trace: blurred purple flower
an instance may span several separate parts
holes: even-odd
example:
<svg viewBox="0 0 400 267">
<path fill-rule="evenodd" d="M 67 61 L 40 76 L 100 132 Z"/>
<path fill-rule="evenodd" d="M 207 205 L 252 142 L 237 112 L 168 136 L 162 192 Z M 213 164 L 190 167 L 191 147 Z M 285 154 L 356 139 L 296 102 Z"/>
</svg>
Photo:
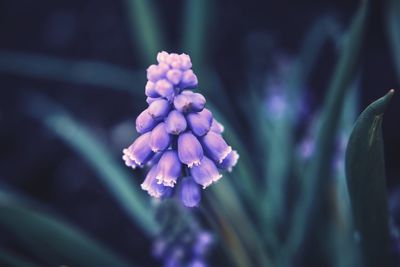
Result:
<svg viewBox="0 0 400 267">
<path fill-rule="evenodd" d="M 190 262 L 188 266 L 191 267 L 206 267 L 208 266 L 204 261 L 199 259 L 197 259 L 193 260 L 191 263 Z"/>
<path fill-rule="evenodd" d="M 311 137 L 307 137 L 303 140 L 302 140 L 299 146 L 299 153 L 302 159 L 308 159 L 313 155 L 315 147 L 315 139 Z"/>
<path fill-rule="evenodd" d="M 214 119 L 211 111 L 205 108 L 206 100 L 202 94 L 190 91 L 198 85 L 197 77 L 191 68 L 192 64 L 189 56 L 185 54 L 168 53 L 163 51 L 157 54 L 158 64 L 151 65 L 147 70 L 147 82 L 145 87 L 146 101 L 149 105 L 136 119 L 136 129 L 141 134 L 131 146 L 123 150 L 123 159 L 128 167 L 134 168 L 148 165 L 150 169 L 142 185 L 142 189 L 146 190 L 150 195 L 156 198 L 162 198 L 167 197 L 174 193 L 176 184 L 179 183 L 178 193 L 183 204 L 188 207 L 198 206 L 201 198 L 201 186 L 205 188 L 222 177 L 218 169 L 231 171 L 236 164 L 239 156 L 226 142 L 221 135 L 224 129 L 222 125 Z"/>
<path fill-rule="evenodd" d="M 204 231 L 200 231 L 197 236 L 196 241 L 193 247 L 193 253 L 198 256 L 202 256 L 206 254 L 213 243 L 214 242 L 214 238 L 212 234 L 210 232 Z"/>
<path fill-rule="evenodd" d="M 194 181 L 192 177 L 186 177 L 182 179 L 181 186 L 180 194 L 181 200 L 184 205 L 188 207 L 193 207 L 197 206 L 200 202 L 201 198 L 200 188 L 198 184 Z"/>
<path fill-rule="evenodd" d="M 281 93 L 275 93 L 270 95 L 267 99 L 267 103 L 266 103 L 268 111 L 270 115 L 277 119 L 281 119 L 285 114 L 287 110 L 288 106 L 287 100 L 285 96 Z"/>
<path fill-rule="evenodd" d="M 183 266 L 200 267 L 207 266 L 206 259 L 215 241 L 213 235 L 209 232 L 192 225 L 188 228 L 184 227 L 176 232 L 171 231 L 167 231 L 153 243 L 153 249 L 152 249 L 154 257 L 163 260 L 163 266 Z M 185 177 L 183 181 L 189 181 Z"/>
</svg>

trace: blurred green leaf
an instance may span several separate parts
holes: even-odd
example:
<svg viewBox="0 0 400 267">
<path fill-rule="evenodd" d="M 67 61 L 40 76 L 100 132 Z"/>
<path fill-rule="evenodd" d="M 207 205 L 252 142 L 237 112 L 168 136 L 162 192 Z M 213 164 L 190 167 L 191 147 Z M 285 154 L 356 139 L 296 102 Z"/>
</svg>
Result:
<svg viewBox="0 0 400 267">
<path fill-rule="evenodd" d="M 258 188 L 255 183 L 254 179 L 255 175 L 253 170 L 251 168 L 252 165 L 250 161 L 251 157 L 246 148 L 237 134 L 230 122 L 220 111 L 214 104 L 208 101 L 207 106 L 212 112 L 215 118 L 224 125 L 225 129 L 223 135 L 227 140 L 229 144 L 233 147 L 233 149 L 238 151 L 240 158 L 237 165 L 234 167 L 233 172 L 239 174 L 240 179 L 232 179 L 231 183 L 235 184 L 241 195 L 257 210 L 259 201 L 258 200 L 257 192 L 259 192 Z"/>
<path fill-rule="evenodd" d="M 400 1 L 396 0 L 387 0 L 386 3 L 386 16 L 385 16 L 387 24 L 387 32 L 392 50 L 393 55 L 395 60 L 393 60 L 397 73 L 397 78 L 400 83 Z"/>
<path fill-rule="evenodd" d="M 184 27 L 183 33 L 184 33 L 183 47 L 184 51 L 182 52 L 189 54 L 193 62 L 198 66 L 202 66 L 204 59 L 204 55 L 206 51 L 205 47 L 206 41 L 205 43 L 206 29 L 209 21 L 210 7 L 210 0 L 187 0 L 185 4 L 184 20 L 182 24 Z"/>
<path fill-rule="evenodd" d="M 357 79 L 353 84 L 351 90 L 348 91 L 343 108 L 337 139 L 337 151 L 335 152 L 333 168 L 334 176 L 333 183 L 334 187 L 332 188 L 333 194 L 332 198 L 333 216 L 329 223 L 331 228 L 329 242 L 332 246 L 331 261 L 337 267 L 355 267 L 360 266 L 360 258 L 358 246 L 353 242 L 354 238 L 353 228 L 353 222 L 347 185 L 344 164 L 346 147 L 350 135 L 357 115 L 358 106 L 359 80 Z"/>
<path fill-rule="evenodd" d="M 326 204 L 326 194 L 328 179 L 331 175 L 331 171 L 332 149 L 337 132 L 340 119 L 341 110 L 344 102 L 346 91 L 354 78 L 356 70 L 367 20 L 368 8 L 368 1 L 363 1 L 361 6 L 353 21 L 346 40 L 342 48 L 341 54 L 330 84 L 321 115 L 321 126 L 316 139 L 316 148 L 307 178 L 302 187 L 300 198 L 295 207 L 292 224 L 289 233 L 287 243 L 285 247 L 286 251 L 285 257 L 293 257 L 298 250 L 311 226 L 315 226 L 315 220 L 320 217 L 318 215 Z M 290 258 L 282 260 L 287 262 Z"/>
<path fill-rule="evenodd" d="M 0 263 L 2 266 L 15 267 L 39 267 L 39 265 L 34 264 L 26 260 L 15 254 L 5 250 L 6 249 L 0 248 Z"/>
<path fill-rule="evenodd" d="M 125 210 L 130 217 L 148 234 L 153 235 L 158 231 L 158 226 L 154 219 L 148 204 L 143 197 L 145 193 L 131 181 L 135 178 L 126 171 L 123 166 L 123 162 L 117 162 L 108 149 L 87 126 L 77 121 L 59 106 L 48 99 L 44 97 L 34 95 L 29 98 L 28 107 L 28 113 L 36 118 L 69 145 L 87 161 L 93 168 L 97 172 L 98 176 Z"/>
<path fill-rule="evenodd" d="M 316 21 L 306 35 L 302 43 L 299 54 L 292 68 L 287 81 L 291 94 L 293 91 L 292 99 L 295 100 L 299 93 L 298 90 L 304 90 L 305 84 L 308 79 L 311 72 L 314 67 L 319 55 L 327 41 L 332 41 L 336 47 L 339 47 L 338 43 L 341 39 L 342 35 L 338 21 L 333 16 L 323 16 Z"/>
<path fill-rule="evenodd" d="M 364 110 L 357 120 L 351 135 L 346 153 L 346 173 L 354 220 L 354 226 L 361 246 L 363 261 L 363 266 L 377 267 L 380 266 L 390 266 L 390 261 L 388 215 L 385 174 L 382 131 L 381 127 L 384 111 L 395 91 L 391 90 L 388 94 L 374 102 Z"/>
<path fill-rule="evenodd" d="M 142 59 L 144 64 L 147 65 L 154 61 L 158 52 L 160 52 L 165 46 L 165 44 L 162 35 L 162 30 L 158 19 L 159 17 L 156 13 L 153 1 L 143 0 L 124 0 L 125 8 L 129 22 L 131 31 L 132 41 L 133 44 L 138 44 L 140 49 L 138 54 L 143 57 Z"/>
<path fill-rule="evenodd" d="M 7 51 L 0 51 L 0 72 L 15 75 L 20 75 L 40 79 L 44 79 L 88 85 L 102 88 L 107 87 L 118 90 L 128 91 L 134 93 L 140 93 L 142 95 L 142 89 L 135 91 L 135 86 L 139 84 L 145 84 L 145 72 L 137 72 L 114 65 L 100 62 L 83 60 L 70 60 L 36 54 L 23 53 Z"/>
<path fill-rule="evenodd" d="M 208 201 L 210 205 L 220 218 L 221 223 L 233 231 L 234 235 L 240 238 L 236 242 L 240 243 L 238 248 L 242 251 L 233 251 L 230 253 L 234 253 L 242 254 L 246 259 L 242 260 L 248 261 L 251 259 L 255 260 L 260 266 L 271 266 L 271 263 L 266 251 L 263 243 L 259 236 L 256 225 L 251 221 L 247 212 L 243 205 L 237 197 L 234 189 L 228 179 L 234 179 L 239 178 L 232 175 L 229 175 L 221 180 L 209 189 L 212 191 L 207 194 Z M 240 263 L 239 266 L 243 266 Z"/>
<path fill-rule="evenodd" d="M 85 267 L 112 266 L 119 267 L 132 266 L 117 257 L 103 246 L 96 243 L 84 234 L 67 224 L 28 205 L 11 194 L 0 190 L 0 224 L 12 233 L 32 251 L 40 255 L 41 258 L 48 263 L 47 266 L 57 266 L 64 265 L 80 267 Z M 4 254 L 0 261 L 5 259 Z M 18 260 L 13 262 L 18 264 Z M 22 265 L 27 267 L 30 265 Z"/>
</svg>

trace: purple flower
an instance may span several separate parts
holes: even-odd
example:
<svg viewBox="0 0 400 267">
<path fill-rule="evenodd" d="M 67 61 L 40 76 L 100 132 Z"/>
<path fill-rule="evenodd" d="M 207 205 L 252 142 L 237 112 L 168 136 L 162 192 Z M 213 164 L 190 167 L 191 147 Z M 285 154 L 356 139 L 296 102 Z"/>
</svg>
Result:
<svg viewBox="0 0 400 267">
<path fill-rule="evenodd" d="M 179 111 L 183 113 L 186 113 L 194 111 L 195 112 L 203 110 L 203 109 L 205 105 L 206 101 L 203 95 L 186 90 L 180 94 L 176 97 L 174 99 L 174 107 Z"/>
<path fill-rule="evenodd" d="M 137 165 L 134 161 L 130 159 L 129 154 L 129 149 L 125 149 L 123 150 L 123 154 L 122 158 L 125 162 L 126 166 L 133 168 L 131 169 L 136 169 Z"/>
<path fill-rule="evenodd" d="M 225 157 L 221 163 L 217 164 L 220 169 L 226 170 L 229 172 L 231 172 L 233 167 L 236 165 L 239 158 L 237 151 L 233 150 Z"/>
<path fill-rule="evenodd" d="M 189 69 L 184 72 L 182 76 L 182 80 L 180 86 L 184 89 L 189 88 L 193 88 L 197 86 L 198 82 L 197 76 L 195 75 L 193 71 Z"/>
<path fill-rule="evenodd" d="M 210 130 L 216 133 L 221 134 L 224 132 L 224 128 L 222 124 L 221 124 L 214 118 L 211 125 Z"/>
<path fill-rule="evenodd" d="M 146 109 L 137 117 L 136 122 L 136 129 L 138 133 L 144 133 L 152 130 L 156 124 L 156 122 L 153 117 L 149 114 L 148 110 Z"/>
<path fill-rule="evenodd" d="M 181 69 L 183 70 L 187 70 L 191 68 L 192 67 L 192 63 L 190 57 L 186 54 L 182 53 L 180 56 L 181 62 Z"/>
<path fill-rule="evenodd" d="M 307 137 L 303 140 L 301 142 L 299 146 L 299 150 L 301 158 L 304 159 L 308 159 L 313 155 L 315 147 L 315 141 L 311 136 Z"/>
<path fill-rule="evenodd" d="M 179 135 L 178 140 L 178 155 L 181 162 L 185 164 L 190 168 L 194 165 L 199 165 L 201 160 L 203 157 L 203 150 L 201 145 L 197 138 L 189 131 Z"/>
<path fill-rule="evenodd" d="M 200 259 L 196 259 L 194 260 L 190 263 L 189 263 L 188 267 L 205 267 L 209 266 L 202 260 Z"/>
<path fill-rule="evenodd" d="M 154 98 L 161 96 L 156 92 L 155 87 L 155 83 L 151 81 L 148 81 L 146 84 L 145 88 L 145 92 L 146 96 L 153 98 Z"/>
<path fill-rule="evenodd" d="M 172 111 L 171 111 L 165 121 L 166 123 L 166 128 L 167 132 L 171 134 L 178 135 L 182 132 L 186 130 L 187 126 L 187 123 L 185 118 L 181 112 L 174 110 Z"/>
<path fill-rule="evenodd" d="M 210 122 L 211 125 L 213 118 L 212 112 L 206 108 L 205 108 L 203 109 L 198 113 L 202 116 L 206 117 Z"/>
<path fill-rule="evenodd" d="M 155 152 L 159 152 L 165 150 L 169 147 L 171 142 L 171 138 L 170 134 L 166 131 L 165 123 L 161 122 L 152 130 L 150 138 L 150 145 L 151 149 Z"/>
<path fill-rule="evenodd" d="M 146 176 L 145 181 L 141 184 L 141 188 L 146 191 L 147 191 L 149 195 L 156 198 L 160 198 L 165 196 L 169 194 L 171 189 L 172 188 L 162 185 L 164 184 L 159 184 L 156 178 L 157 170 L 157 165 L 154 165 L 150 170 Z"/>
<path fill-rule="evenodd" d="M 153 102 L 159 99 L 159 98 L 148 97 L 147 96 L 146 101 L 149 105 Z"/>
<path fill-rule="evenodd" d="M 198 256 L 204 256 L 208 251 L 211 245 L 213 244 L 214 240 L 214 239 L 211 233 L 206 231 L 202 231 L 198 233 L 196 240 L 193 247 L 193 253 Z"/>
<path fill-rule="evenodd" d="M 214 162 L 205 156 L 203 156 L 203 158 L 198 166 L 193 166 L 190 170 L 191 175 L 195 181 L 197 183 L 201 185 L 205 188 L 212 184 L 214 182 L 218 181 L 222 176 L 219 172 Z"/>
<path fill-rule="evenodd" d="M 168 115 L 170 108 L 170 103 L 165 99 L 157 99 L 150 104 L 147 110 L 148 110 L 148 113 L 152 116 L 154 120 L 158 120 L 162 119 Z"/>
<path fill-rule="evenodd" d="M 178 177 L 181 175 L 181 171 L 182 167 L 177 154 L 176 151 L 170 150 L 165 152 L 164 152 L 159 161 L 157 165 L 157 170 L 156 179 L 159 181 L 157 182 L 166 186 L 173 187 L 177 181 Z"/>
<path fill-rule="evenodd" d="M 170 98 L 174 93 L 174 88 L 172 84 L 172 83 L 165 79 L 161 79 L 163 80 L 158 80 L 155 84 L 155 90 L 159 95 L 163 97 Z"/>
<path fill-rule="evenodd" d="M 164 77 L 166 73 L 169 69 L 169 67 L 168 65 L 164 63 L 160 63 L 159 65 L 151 65 L 147 70 L 147 77 L 149 81 L 155 82 Z"/>
<path fill-rule="evenodd" d="M 204 188 L 222 177 L 218 169 L 231 171 L 238 159 L 238 154 L 222 139 L 223 126 L 213 118 L 211 111 L 205 108 L 206 100 L 204 96 L 191 90 L 197 86 L 198 82 L 196 74 L 192 70 L 192 63 L 190 57 L 185 54 L 168 53 L 162 50 L 157 56 L 158 63 L 147 68 L 147 82 L 145 87 L 146 101 L 149 107 L 140 113 L 136 120 L 136 129 L 141 134 L 132 145 L 123 150 L 123 160 L 128 167 L 135 168 L 146 164 L 150 169 L 141 187 L 152 196 L 158 198 L 168 197 L 174 192 L 178 192 L 183 205 L 190 207 L 198 206 L 201 198 L 200 185 Z M 179 179 L 186 173 L 190 173 L 189 177 Z M 178 182 L 178 190 L 172 189 Z"/>
<path fill-rule="evenodd" d="M 131 146 L 130 146 L 125 150 L 124 151 L 124 155 L 131 161 L 135 164 L 139 166 L 140 166 L 147 162 L 154 154 L 149 145 L 150 138 L 151 132 L 148 132 L 138 137 Z"/>
<path fill-rule="evenodd" d="M 198 136 L 202 136 L 204 135 L 210 130 L 212 119 L 210 121 L 210 118 L 206 115 L 209 115 L 205 112 L 199 112 L 197 113 L 191 113 L 187 115 L 187 121 L 191 130 Z"/>
<path fill-rule="evenodd" d="M 193 207 L 197 206 L 200 202 L 201 198 L 201 194 L 199 186 L 193 179 L 192 177 L 184 177 L 181 182 L 180 193 L 181 200 L 185 207 Z"/>
<path fill-rule="evenodd" d="M 181 81 L 182 75 L 182 71 L 177 69 L 172 69 L 167 72 L 166 76 L 169 82 L 170 82 L 174 85 L 178 85 Z"/>
<path fill-rule="evenodd" d="M 212 159 L 218 163 L 222 163 L 223 161 L 232 150 L 233 149 L 229 146 L 227 144 L 220 134 L 215 133 L 215 132 L 210 131 L 203 137 L 202 142 L 204 147 L 206 151 L 210 157 Z"/>
</svg>

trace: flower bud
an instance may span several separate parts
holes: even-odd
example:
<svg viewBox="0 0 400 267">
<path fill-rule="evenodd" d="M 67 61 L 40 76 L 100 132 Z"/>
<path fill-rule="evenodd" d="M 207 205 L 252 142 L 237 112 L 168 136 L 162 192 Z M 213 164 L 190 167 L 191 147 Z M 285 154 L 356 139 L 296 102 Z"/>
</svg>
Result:
<svg viewBox="0 0 400 267">
<path fill-rule="evenodd" d="M 198 82 L 197 76 L 195 75 L 191 69 L 189 69 L 184 72 L 182 76 L 182 80 L 180 86 L 182 89 L 189 88 L 193 88 L 197 86 Z"/>
<path fill-rule="evenodd" d="M 171 188 L 158 183 L 157 182 L 157 178 L 156 180 L 155 176 L 157 172 L 157 165 L 154 165 L 149 171 L 143 183 L 141 184 L 141 188 L 146 191 L 147 191 L 149 195 L 156 198 L 160 198 L 166 196 L 168 196 L 171 190 Z"/>
<path fill-rule="evenodd" d="M 198 112 L 200 113 L 189 113 L 186 118 L 189 126 L 193 133 L 198 136 L 202 136 L 206 134 L 209 130 L 211 126 L 211 121 L 208 117 L 207 114 L 203 112 Z"/>
<path fill-rule="evenodd" d="M 171 142 L 171 138 L 170 134 L 166 131 L 164 122 L 161 122 L 152 130 L 150 138 L 150 146 L 153 152 L 157 152 L 162 151 L 168 148 Z"/>
<path fill-rule="evenodd" d="M 192 66 L 191 60 L 189 56 L 186 54 L 182 53 L 181 55 L 180 53 L 181 65 L 181 69 L 183 70 L 187 70 L 191 68 Z"/>
<path fill-rule="evenodd" d="M 233 149 L 229 146 L 227 144 L 221 135 L 211 131 L 209 131 L 202 139 L 202 141 L 203 147 L 212 160 L 216 162 L 221 163 L 232 150 Z"/>
<path fill-rule="evenodd" d="M 148 133 L 143 134 L 136 139 L 131 146 L 129 146 L 125 151 L 124 149 L 124 154 L 128 156 L 130 160 L 134 162 L 135 164 L 140 166 L 147 162 L 153 155 L 154 154 L 149 145 L 150 138 L 151 132 L 146 132 Z"/>
<path fill-rule="evenodd" d="M 168 115 L 171 106 L 170 103 L 165 99 L 161 99 L 163 98 L 156 100 L 151 103 L 148 108 L 148 113 L 152 116 L 154 120 L 158 121 L 162 119 Z"/>
<path fill-rule="evenodd" d="M 165 79 L 160 79 L 162 80 L 158 80 L 155 84 L 155 89 L 158 94 L 163 97 L 169 98 L 174 94 L 174 90 L 173 86 L 169 81 Z"/>
<path fill-rule="evenodd" d="M 167 72 L 166 76 L 169 81 L 170 82 L 174 85 L 178 85 L 181 82 L 182 74 L 181 70 L 176 69 L 172 69 Z"/>
<path fill-rule="evenodd" d="M 203 158 L 198 166 L 193 166 L 190 170 L 191 175 L 195 181 L 197 183 L 201 185 L 205 188 L 210 185 L 214 182 L 218 181 L 222 176 L 218 171 L 217 167 L 215 166 L 214 162 L 205 156 L 203 156 Z"/>
<path fill-rule="evenodd" d="M 148 81 L 146 84 L 145 88 L 145 92 L 146 96 L 156 98 L 154 97 L 159 97 L 160 95 L 156 92 L 155 87 L 155 83 L 151 81 Z"/>
<path fill-rule="evenodd" d="M 181 182 L 180 191 L 180 197 L 183 204 L 187 207 L 193 207 L 197 206 L 200 202 L 201 198 L 201 194 L 199 186 L 193 179 L 192 177 L 184 177 Z"/>
<path fill-rule="evenodd" d="M 220 134 L 224 132 L 224 126 L 220 123 L 214 118 L 213 117 L 212 123 L 210 129 L 212 131 L 218 134 Z"/>
<path fill-rule="evenodd" d="M 147 109 L 142 112 L 139 115 L 136 120 L 136 129 L 138 133 L 144 133 L 152 130 L 156 124 L 156 122 L 152 116 L 148 113 L 148 109 Z"/>
<path fill-rule="evenodd" d="M 223 160 L 221 163 L 217 164 L 217 167 L 224 170 L 229 170 L 227 171 L 231 172 L 233 167 L 236 165 L 239 158 L 237 151 L 233 150 L 223 159 Z"/>
<path fill-rule="evenodd" d="M 185 164 L 190 168 L 194 165 L 198 165 L 203 157 L 203 150 L 201 145 L 197 138 L 189 131 L 184 133 L 180 134 L 178 138 L 178 155 L 181 162 Z"/>
<path fill-rule="evenodd" d="M 163 78 L 165 74 L 165 69 L 160 67 L 156 65 L 151 65 L 147 70 L 147 79 L 152 82 L 154 82 L 158 81 L 158 80 Z"/>
<path fill-rule="evenodd" d="M 159 184 L 162 184 L 166 186 L 173 187 L 177 181 L 178 177 L 180 176 L 182 167 L 177 154 L 176 151 L 171 150 L 167 150 L 169 151 L 164 152 L 159 161 L 157 165 L 158 166 L 157 170 L 156 179 L 157 179 Z"/>
<path fill-rule="evenodd" d="M 182 113 L 178 112 L 180 111 L 172 110 L 167 117 L 165 121 L 166 125 L 166 129 L 168 133 L 172 134 L 177 135 L 186 130 L 187 126 L 187 123 L 185 118 Z"/>
</svg>

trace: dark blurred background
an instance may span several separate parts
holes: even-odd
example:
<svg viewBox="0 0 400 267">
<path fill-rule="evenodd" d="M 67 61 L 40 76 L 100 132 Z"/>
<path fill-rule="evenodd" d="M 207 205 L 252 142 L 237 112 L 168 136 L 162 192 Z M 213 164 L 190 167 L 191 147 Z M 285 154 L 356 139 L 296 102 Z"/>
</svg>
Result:
<svg viewBox="0 0 400 267">
<path fill-rule="evenodd" d="M 152 259 L 150 251 L 151 241 L 131 224 L 127 216 L 96 177 L 97 173 L 70 148 L 30 115 L 25 105 L 31 96 L 39 93 L 61 105 L 79 121 L 92 128 L 99 137 L 104 140 L 115 157 L 119 158 L 120 152 L 135 136 L 134 119 L 144 107 L 145 70 L 150 63 L 142 60 L 139 42 L 132 36 L 129 15 L 123 1 L 117 0 L 43 1 L 1 0 L 0 8 L 0 185 L 22 194 L 37 202 L 51 213 L 56 214 L 82 229 L 97 240 L 107 244 L 120 255 L 144 266 L 158 266 L 158 262 Z M 312 25 L 322 16 L 331 16 L 339 22 L 340 31 L 347 29 L 361 1 L 338 0 L 302 1 L 224 1 L 209 1 L 205 20 L 205 51 L 200 63 L 213 67 L 231 104 L 231 111 L 238 119 L 239 131 L 244 142 L 250 142 L 246 136 L 247 120 L 239 109 L 238 96 L 246 97 L 249 90 L 249 71 L 272 74 L 278 60 L 294 58 L 299 52 L 303 38 Z M 359 111 L 392 88 L 398 88 L 399 83 L 385 25 L 385 1 L 373 1 L 372 11 L 363 45 L 359 74 Z M 76 82 L 68 78 L 57 76 L 58 71 L 49 59 L 68 66 L 74 62 L 86 61 L 110 64 L 132 72 L 132 90 L 143 92 L 140 101 L 127 90 L 116 90 L 111 84 L 87 83 L 84 78 Z M 384 134 L 388 189 L 392 193 L 400 185 L 399 178 L 400 129 L 399 125 L 400 97 L 396 95 L 384 119 Z M 307 109 L 312 113 L 320 108 L 337 59 L 336 47 L 332 42 L 325 44 L 307 82 Z M 153 1 L 165 41 L 161 49 L 171 52 L 185 52 L 181 46 L 185 14 L 184 1 L 164 1 Z M 23 251 L 12 235 L 0 229 L 0 245 L 15 251 Z M 141 177 L 140 171 L 135 171 L 133 177 Z M 41 68 L 48 68 L 45 75 L 41 73 Z M 198 62 L 194 61 L 194 71 Z M 218 251 L 212 256 L 218 257 Z"/>
</svg>

